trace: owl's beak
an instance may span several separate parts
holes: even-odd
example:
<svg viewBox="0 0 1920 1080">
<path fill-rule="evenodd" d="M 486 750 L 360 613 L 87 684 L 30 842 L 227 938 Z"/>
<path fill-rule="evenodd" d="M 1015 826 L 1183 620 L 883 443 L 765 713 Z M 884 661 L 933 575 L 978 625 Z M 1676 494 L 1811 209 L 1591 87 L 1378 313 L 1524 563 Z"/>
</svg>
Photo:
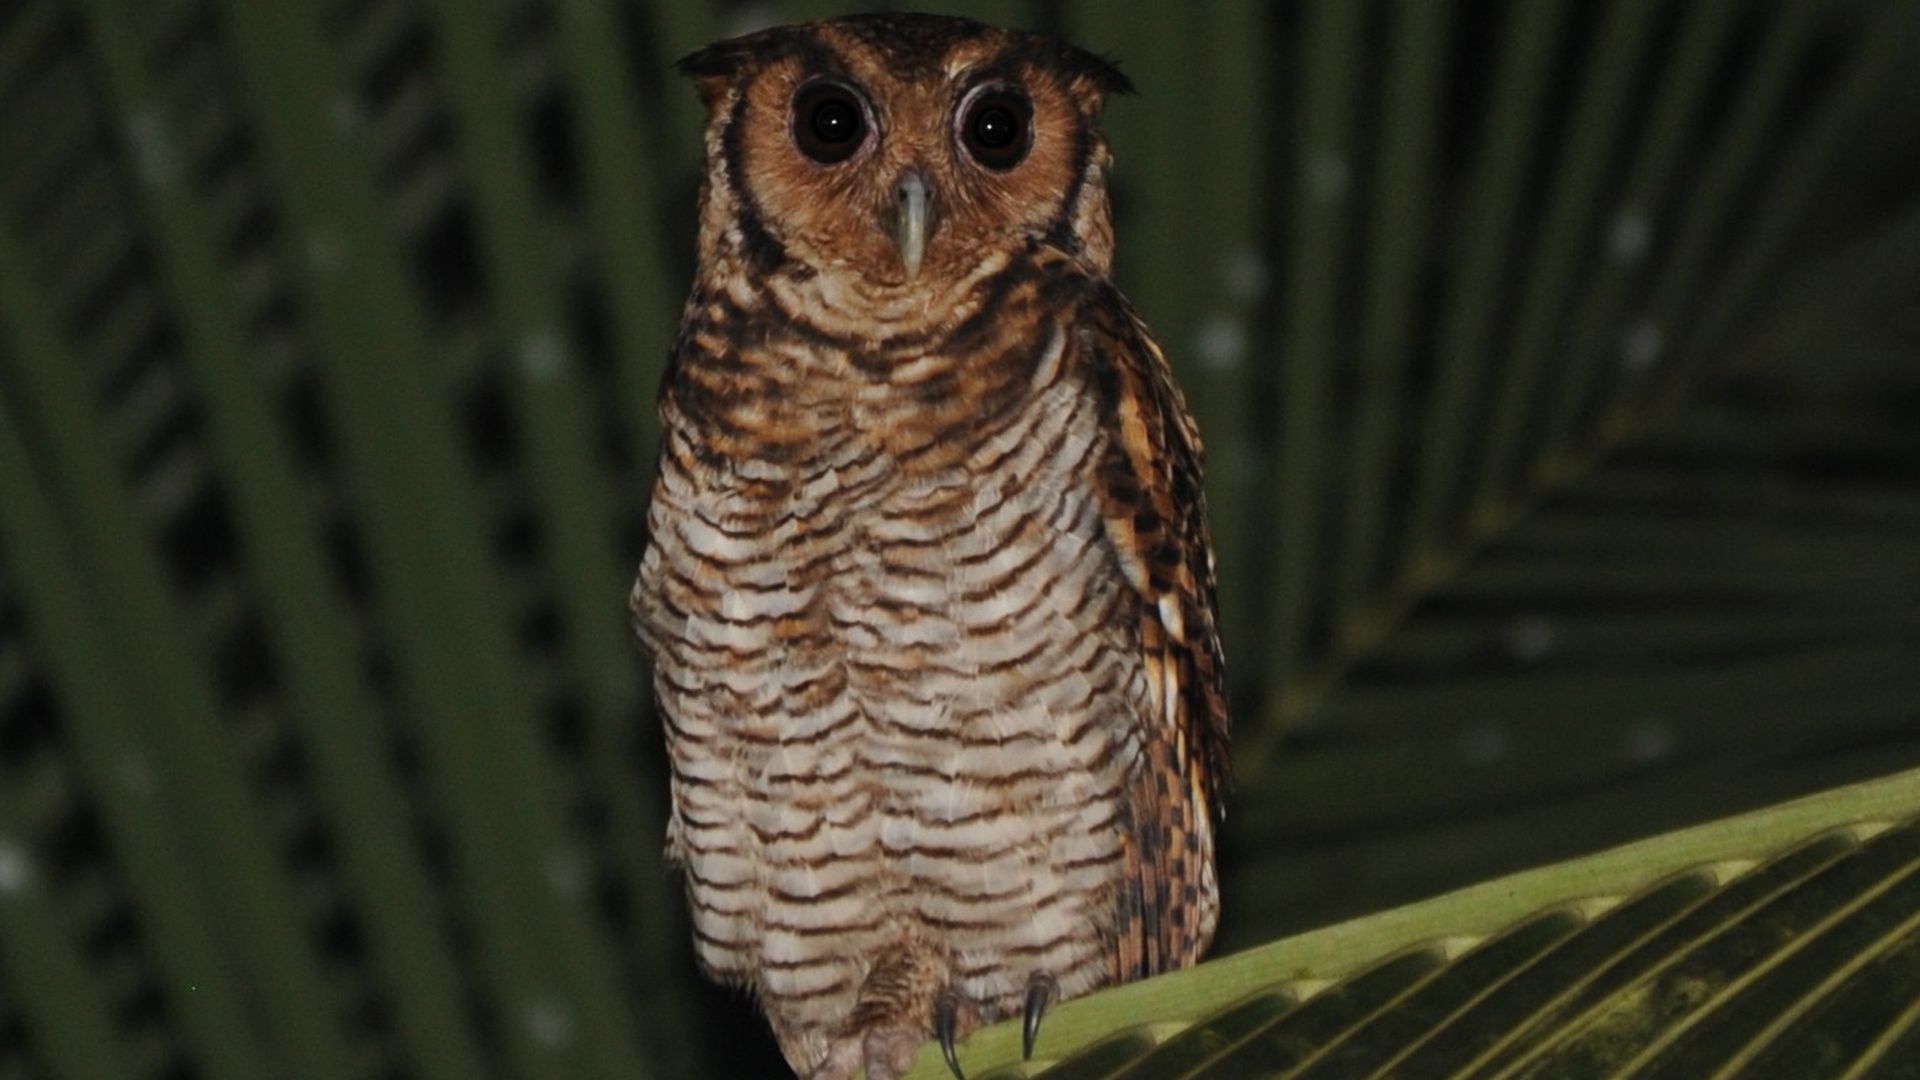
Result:
<svg viewBox="0 0 1920 1080">
<path fill-rule="evenodd" d="M 917 277 L 924 255 L 929 224 L 930 204 L 930 192 L 922 170 L 911 166 L 902 173 L 895 190 L 896 201 L 894 238 L 899 250 L 909 281 Z"/>
</svg>

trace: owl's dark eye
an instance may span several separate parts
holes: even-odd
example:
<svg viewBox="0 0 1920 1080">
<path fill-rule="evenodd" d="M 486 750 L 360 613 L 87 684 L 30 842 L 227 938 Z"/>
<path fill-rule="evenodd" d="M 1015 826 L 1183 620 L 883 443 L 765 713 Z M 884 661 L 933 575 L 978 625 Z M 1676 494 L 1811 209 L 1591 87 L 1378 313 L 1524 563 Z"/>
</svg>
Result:
<svg viewBox="0 0 1920 1080">
<path fill-rule="evenodd" d="M 1024 96 L 1002 87 L 981 92 L 970 101 L 960 122 L 961 141 L 971 156 L 982 165 L 995 170 L 1007 170 L 1023 160 L 1031 145 L 1031 104 Z"/>
<path fill-rule="evenodd" d="M 795 95 L 791 130 L 796 144 L 810 158 L 825 165 L 845 161 L 862 146 L 867 125 L 865 110 L 853 89 L 839 83 L 822 81 L 808 84 Z"/>
</svg>

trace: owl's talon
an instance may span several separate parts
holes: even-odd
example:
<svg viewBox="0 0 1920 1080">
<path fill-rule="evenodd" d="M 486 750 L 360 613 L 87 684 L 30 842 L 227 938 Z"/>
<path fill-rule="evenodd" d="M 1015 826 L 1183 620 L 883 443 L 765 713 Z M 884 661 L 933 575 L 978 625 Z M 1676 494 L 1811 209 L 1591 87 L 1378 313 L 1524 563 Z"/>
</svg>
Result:
<svg viewBox="0 0 1920 1080">
<path fill-rule="evenodd" d="M 935 1005 L 934 1031 L 946 1063 L 956 1080 L 965 1080 L 965 1075 L 958 1061 L 955 1046 L 956 1030 L 960 1006 L 960 998 L 954 991 L 948 990 L 939 997 Z"/>
<path fill-rule="evenodd" d="M 1041 1020 L 1057 989 L 1057 981 L 1048 972 L 1037 972 L 1029 980 L 1024 1010 L 1022 1033 L 1023 1060 L 1031 1060 Z"/>
</svg>

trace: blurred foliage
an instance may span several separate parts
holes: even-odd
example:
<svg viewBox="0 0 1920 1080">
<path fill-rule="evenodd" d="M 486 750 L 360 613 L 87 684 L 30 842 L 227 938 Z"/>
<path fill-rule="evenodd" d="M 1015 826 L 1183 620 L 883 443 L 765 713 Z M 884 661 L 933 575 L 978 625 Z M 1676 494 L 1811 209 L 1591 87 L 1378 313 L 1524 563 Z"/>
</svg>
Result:
<svg viewBox="0 0 1920 1080">
<path fill-rule="evenodd" d="M 650 400 L 689 272 L 698 111 L 668 62 L 710 38 L 839 6 L 548 0 L 0 0 L 0 1077 L 629 1077 L 765 1073 L 776 1065 L 757 1018 L 693 972 L 675 881 L 661 869 L 662 762 L 623 614 L 655 438 Z M 1501 874 L 1920 762 L 1920 4 L 1913 0 L 1301 1 L 1180 6 L 1000 1 L 939 8 L 1055 32 L 1119 57 L 1142 91 L 1111 106 L 1121 281 L 1163 337 L 1206 433 L 1238 736 L 1225 865 L 1226 951 Z"/>
</svg>

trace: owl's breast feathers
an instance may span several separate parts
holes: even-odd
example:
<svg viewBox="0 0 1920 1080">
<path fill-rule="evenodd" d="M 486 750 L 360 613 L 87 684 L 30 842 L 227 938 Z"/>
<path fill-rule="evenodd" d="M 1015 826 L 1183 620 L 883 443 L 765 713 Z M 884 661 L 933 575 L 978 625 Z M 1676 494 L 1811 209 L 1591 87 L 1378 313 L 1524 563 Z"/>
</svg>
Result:
<svg viewBox="0 0 1920 1080">
<path fill-rule="evenodd" d="M 1106 562 L 1091 569 L 1113 595 L 1111 639 L 1138 653 L 1123 660 L 1145 700 L 1115 721 L 1139 728 L 1123 741 L 1139 750 L 1123 798 L 1125 866 L 1112 883 L 1117 907 L 1108 933 L 1109 979 L 1124 980 L 1192 963 L 1209 943 L 1218 911 L 1212 835 L 1227 772 L 1227 709 L 1215 616 L 1215 585 L 1201 480 L 1202 445 L 1161 351 L 1119 291 L 1077 258 L 1043 245 L 981 277 L 977 288 L 917 326 L 851 334 L 840 319 L 819 317 L 807 290 L 821 286 L 809 278 L 705 285 L 692 296 L 663 388 L 663 481 L 700 472 L 724 477 L 727 490 L 786 506 L 781 476 L 834 457 L 839 475 L 886 499 L 890 474 L 927 476 L 979 468 L 984 448 L 1019 432 L 1024 412 L 1071 409 L 1087 421 L 1073 465 L 1057 478 L 1100 517 L 1088 554 Z M 678 631 L 668 607 L 635 591 L 639 633 L 655 651 Z M 855 491 L 840 489 L 842 514 Z M 1005 478 L 978 476 L 983 487 Z"/>
</svg>

